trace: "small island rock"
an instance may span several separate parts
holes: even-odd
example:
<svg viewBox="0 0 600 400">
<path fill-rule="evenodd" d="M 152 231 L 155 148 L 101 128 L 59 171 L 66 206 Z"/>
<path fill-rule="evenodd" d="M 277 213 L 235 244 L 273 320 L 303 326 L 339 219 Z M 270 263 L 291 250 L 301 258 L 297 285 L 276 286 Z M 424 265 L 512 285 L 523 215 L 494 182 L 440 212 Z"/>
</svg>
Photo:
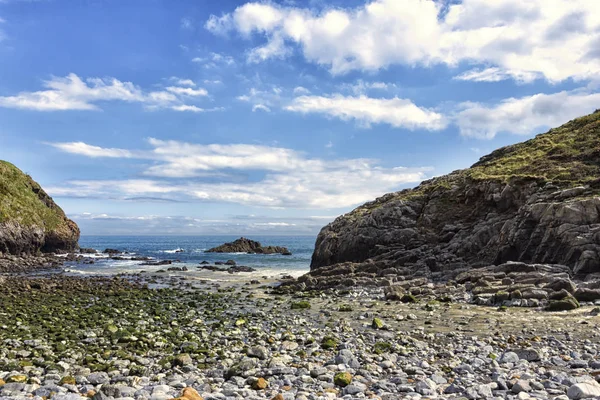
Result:
<svg viewBox="0 0 600 400">
<path fill-rule="evenodd" d="M 263 246 L 260 242 L 241 237 L 243 238 L 238 239 L 233 242 L 227 243 L 210 249 L 205 252 L 210 253 L 239 253 L 262 254 L 276 254 L 289 255 L 293 254 L 286 248 L 281 246 Z"/>
</svg>

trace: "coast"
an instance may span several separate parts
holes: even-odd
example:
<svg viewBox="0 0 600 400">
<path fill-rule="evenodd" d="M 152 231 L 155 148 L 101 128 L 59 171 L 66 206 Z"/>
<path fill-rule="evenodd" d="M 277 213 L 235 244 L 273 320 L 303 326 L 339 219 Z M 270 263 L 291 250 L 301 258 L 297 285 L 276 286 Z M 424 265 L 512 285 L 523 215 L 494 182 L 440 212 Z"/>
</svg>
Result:
<svg viewBox="0 0 600 400">
<path fill-rule="evenodd" d="M 200 279 L 185 272 L 121 274 L 117 276 L 74 276 L 55 266 L 51 270 L 40 268 L 29 274 L 4 272 L 0 281 L 0 343 L 0 397 L 31 399 L 150 399 L 165 400 L 186 395 L 188 399 L 291 399 L 510 398 L 574 398 L 600 392 L 595 380 L 600 368 L 598 337 L 598 309 L 591 301 L 569 312 L 546 312 L 538 308 L 513 307 L 507 308 L 473 305 L 465 283 L 452 283 L 457 290 L 444 299 L 435 294 L 439 285 L 426 283 L 434 291 L 414 295 L 415 303 L 386 299 L 386 288 L 377 286 L 290 292 L 278 289 L 279 279 L 237 276 L 237 281 L 219 282 Z"/>
</svg>

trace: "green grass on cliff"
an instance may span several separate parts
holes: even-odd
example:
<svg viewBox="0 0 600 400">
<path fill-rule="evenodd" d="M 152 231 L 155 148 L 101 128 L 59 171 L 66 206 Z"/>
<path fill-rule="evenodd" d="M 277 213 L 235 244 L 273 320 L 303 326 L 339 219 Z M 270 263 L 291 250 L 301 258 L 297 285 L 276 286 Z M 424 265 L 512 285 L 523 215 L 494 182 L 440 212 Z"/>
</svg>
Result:
<svg viewBox="0 0 600 400">
<path fill-rule="evenodd" d="M 0 160 L 0 223 L 11 221 L 15 221 L 24 226 L 38 226 L 45 229 L 46 231 L 55 229 L 65 223 L 65 218 L 64 213 L 43 190 L 38 184 L 12 164 L 5 161 Z"/>
<path fill-rule="evenodd" d="M 464 171 L 467 176 L 475 180 L 492 179 L 504 181 L 517 177 L 533 178 L 556 183 L 562 186 L 573 186 L 591 183 L 600 180 L 600 109 L 594 113 L 571 121 L 525 142 L 499 149 L 484 157 L 470 169 Z"/>
<path fill-rule="evenodd" d="M 350 214 L 357 216 L 381 207 L 389 201 L 400 200 L 410 200 L 431 193 L 449 190 L 454 186 L 462 186 L 471 181 L 494 181 L 505 183 L 514 180 L 536 180 L 542 183 L 551 182 L 562 188 L 568 188 L 583 185 L 590 185 L 600 193 L 600 109 L 593 113 L 573 120 L 525 142 L 501 148 L 482 158 L 470 168 L 453 172 L 424 182 L 416 188 L 385 195 L 375 201 L 367 203 L 359 207 Z"/>
</svg>

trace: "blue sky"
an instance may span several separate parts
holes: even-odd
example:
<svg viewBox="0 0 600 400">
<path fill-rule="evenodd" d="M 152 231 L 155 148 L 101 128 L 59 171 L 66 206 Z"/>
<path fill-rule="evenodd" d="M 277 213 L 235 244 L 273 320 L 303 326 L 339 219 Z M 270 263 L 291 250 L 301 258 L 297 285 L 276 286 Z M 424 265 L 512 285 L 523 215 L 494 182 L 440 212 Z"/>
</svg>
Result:
<svg viewBox="0 0 600 400">
<path fill-rule="evenodd" d="M 260 2 L 234 1 L 42 1 L 0 0 L 0 158 L 13 162 L 40 182 L 82 229 L 83 234 L 313 234 L 338 215 L 380 195 L 418 184 L 422 180 L 472 165 L 481 156 L 498 147 L 518 142 L 600 107 L 600 2 L 581 0 L 464 0 L 282 1 Z"/>
</svg>

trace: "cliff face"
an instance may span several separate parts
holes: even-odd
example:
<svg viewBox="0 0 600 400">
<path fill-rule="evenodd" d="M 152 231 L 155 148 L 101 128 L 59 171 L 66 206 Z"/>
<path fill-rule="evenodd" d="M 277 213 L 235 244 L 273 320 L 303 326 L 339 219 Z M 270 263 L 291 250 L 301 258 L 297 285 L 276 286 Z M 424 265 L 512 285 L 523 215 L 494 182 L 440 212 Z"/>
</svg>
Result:
<svg viewBox="0 0 600 400">
<path fill-rule="evenodd" d="M 317 239 L 311 265 L 311 275 L 330 274 L 334 268 L 345 269 L 350 273 L 404 274 L 440 278 L 449 277 L 466 269 L 511 261 L 567 265 L 577 276 L 600 272 L 600 110 L 592 114 L 572 121 L 526 142 L 496 150 L 468 169 L 426 181 L 415 188 L 385 195 L 340 217 L 322 229 Z"/>
<path fill-rule="evenodd" d="M 80 233 L 76 224 L 65 216 L 63 211 L 33 179 L 8 162 L 0 161 L 0 252 L 11 254 L 50 252 L 76 249 Z"/>
</svg>

